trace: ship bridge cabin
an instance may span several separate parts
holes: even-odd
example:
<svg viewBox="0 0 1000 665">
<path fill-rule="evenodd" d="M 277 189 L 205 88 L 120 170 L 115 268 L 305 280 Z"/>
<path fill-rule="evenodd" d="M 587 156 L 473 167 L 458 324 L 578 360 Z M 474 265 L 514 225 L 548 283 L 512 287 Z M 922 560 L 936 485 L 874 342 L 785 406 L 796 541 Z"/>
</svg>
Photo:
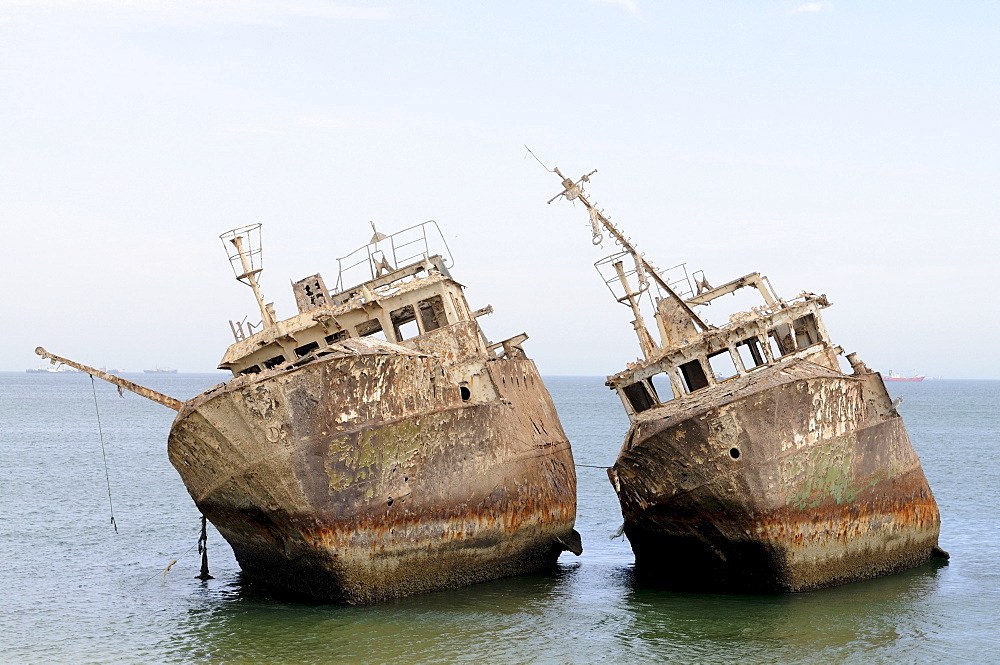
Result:
<svg viewBox="0 0 1000 665">
<path fill-rule="evenodd" d="M 253 374 L 286 365 L 294 366 L 311 360 L 325 348 L 350 338 L 375 338 L 422 352 L 440 354 L 452 363 L 483 356 L 502 348 L 504 353 L 517 353 L 521 339 L 488 346 L 476 320 L 478 316 L 492 312 L 491 306 L 472 312 L 465 298 L 462 285 L 452 280 L 448 268 L 451 262 L 450 254 L 429 254 L 429 231 L 434 232 L 444 242 L 435 222 L 426 222 L 389 236 L 377 232 L 369 244 L 338 260 L 339 273 L 335 290 L 331 294 L 319 273 L 292 284 L 298 311 L 296 316 L 267 325 L 269 316 L 273 320 L 272 305 L 262 306 L 261 329 L 254 333 L 252 324 L 246 332 L 243 323 L 230 323 L 237 341 L 230 346 L 219 366 L 238 375 Z M 353 286 L 342 286 L 358 274 L 368 278 Z"/>
<path fill-rule="evenodd" d="M 657 298 L 655 315 L 663 346 L 653 348 L 646 360 L 633 363 L 624 371 L 609 378 L 607 384 L 618 393 L 631 419 L 642 412 L 670 402 L 680 409 L 703 392 L 713 392 L 713 388 L 738 389 L 751 375 L 794 359 L 803 359 L 840 371 L 837 357 L 843 350 L 832 345 L 818 310 L 830 306 L 825 296 L 805 293 L 791 301 L 780 300 L 772 291 L 766 279 L 756 272 L 714 289 L 699 282 L 699 295 L 684 298 L 685 308 L 673 297 Z M 747 286 L 756 288 L 764 298 L 763 304 L 748 311 L 731 314 L 728 325 L 698 330 L 685 312 L 693 306 L 706 305 L 715 299 Z"/>
</svg>

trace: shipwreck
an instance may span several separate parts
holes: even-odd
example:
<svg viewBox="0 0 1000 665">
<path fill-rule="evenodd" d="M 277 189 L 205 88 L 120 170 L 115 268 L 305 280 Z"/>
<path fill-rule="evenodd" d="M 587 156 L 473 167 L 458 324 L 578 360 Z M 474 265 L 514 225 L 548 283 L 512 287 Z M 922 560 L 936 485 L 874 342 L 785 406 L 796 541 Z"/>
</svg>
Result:
<svg viewBox="0 0 1000 665">
<path fill-rule="evenodd" d="M 804 292 L 790 301 L 778 297 L 767 278 L 756 272 L 713 288 L 701 271 L 689 274 L 684 264 L 659 272 L 585 195 L 582 186 L 596 170 L 574 182 L 556 169 L 564 190 L 552 198 L 579 202 L 588 210 L 595 245 L 608 233 L 622 250 L 595 264 L 617 300 L 630 308 L 643 357 L 606 381 L 619 396 L 631 422 L 624 444 L 608 475 L 621 503 L 625 533 L 633 549 L 637 580 L 680 589 L 755 592 L 804 591 L 889 574 L 927 562 L 933 556 L 948 557 L 938 546 L 940 515 L 919 460 L 880 375 L 870 370 L 854 352 L 845 356 L 851 372 L 842 371 L 838 357 L 844 350 L 833 344 L 819 313 L 830 304 L 825 296 Z M 724 326 L 709 325 L 695 310 L 744 287 L 758 292 L 760 305 L 732 314 Z M 656 342 L 646 325 L 642 311 L 652 311 L 660 341 Z"/>
<path fill-rule="evenodd" d="M 41 356 L 75 367 L 177 410 L 168 438 L 168 454 L 198 508 L 228 541 L 245 575 L 272 587 L 347 604 L 366 603 L 538 571 L 553 566 L 561 551 L 583 551 L 576 530 L 576 476 L 570 445 L 536 367 L 523 350 L 524 334 L 491 344 L 476 320 L 493 308 L 470 309 L 461 284 L 452 279 L 450 252 L 435 222 L 427 222 L 387 236 L 377 232 L 368 244 L 339 260 L 336 287 L 330 291 L 319 273 L 292 284 L 299 313 L 280 321 L 258 287 L 262 256 L 259 224 L 237 229 L 221 236 L 237 278 L 252 288 L 260 311 L 261 323 L 229 322 L 235 339 L 220 363 L 234 378 L 184 402 L 38 349 Z"/>
</svg>

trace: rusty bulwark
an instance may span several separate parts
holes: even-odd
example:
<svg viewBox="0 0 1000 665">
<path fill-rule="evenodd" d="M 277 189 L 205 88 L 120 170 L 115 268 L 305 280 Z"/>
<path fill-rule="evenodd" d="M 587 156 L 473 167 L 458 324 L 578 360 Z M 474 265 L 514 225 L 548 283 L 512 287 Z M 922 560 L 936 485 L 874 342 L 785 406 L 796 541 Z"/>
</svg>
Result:
<svg viewBox="0 0 1000 665">
<path fill-rule="evenodd" d="M 687 413 L 654 411 L 637 419 L 610 476 L 618 492 L 626 522 L 625 530 L 636 556 L 636 572 L 643 578 L 676 587 L 752 591 L 803 591 L 886 574 L 927 562 L 937 544 L 941 516 L 899 416 L 891 407 L 878 374 L 846 376 L 803 360 L 784 367 L 766 368 L 751 382 L 731 386 L 728 399 L 704 395 L 701 406 Z"/>
<path fill-rule="evenodd" d="M 229 541 L 245 574 L 277 586 L 341 602 L 365 603 L 545 569 L 567 548 L 580 551 L 574 525 L 576 482 L 571 449 L 533 362 L 525 358 L 485 360 L 465 393 L 438 358 L 415 352 L 394 352 L 382 350 L 317 359 L 289 371 L 244 377 L 189 402 L 176 417 L 167 451 L 198 506 Z"/>
</svg>

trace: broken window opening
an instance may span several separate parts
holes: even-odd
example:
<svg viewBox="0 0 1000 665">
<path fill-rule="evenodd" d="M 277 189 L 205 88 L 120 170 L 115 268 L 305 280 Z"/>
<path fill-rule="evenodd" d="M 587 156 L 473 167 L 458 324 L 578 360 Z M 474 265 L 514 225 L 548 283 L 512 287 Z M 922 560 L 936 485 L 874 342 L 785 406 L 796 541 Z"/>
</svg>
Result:
<svg viewBox="0 0 1000 665">
<path fill-rule="evenodd" d="M 738 371 L 729 349 L 727 348 L 707 356 L 708 363 L 714 376 L 717 381 L 724 381 L 734 377 L 738 374 Z"/>
<path fill-rule="evenodd" d="M 648 379 L 650 385 L 653 389 L 655 395 L 660 403 L 670 402 L 675 397 L 673 388 L 670 380 L 670 376 L 664 371 L 653 376 Z"/>
<path fill-rule="evenodd" d="M 624 387 L 623 391 L 634 411 L 637 413 L 650 409 L 657 404 L 655 397 L 651 394 L 652 388 L 644 381 L 639 381 L 630 385 Z"/>
<path fill-rule="evenodd" d="M 420 335 L 420 333 L 416 318 L 413 305 L 407 305 L 399 309 L 395 310 L 390 313 L 390 318 L 397 341 L 401 341 L 415 337 Z"/>
<path fill-rule="evenodd" d="M 439 295 L 418 302 L 420 323 L 424 333 L 426 333 L 448 325 L 447 318 L 444 309 L 443 299 Z"/>
<path fill-rule="evenodd" d="M 695 359 L 679 366 L 687 391 L 692 392 L 709 386 L 709 381 L 699 360 Z"/>
<path fill-rule="evenodd" d="M 781 358 L 782 354 L 776 343 L 776 339 L 769 333 L 766 339 L 767 348 L 768 348 L 772 359 L 777 360 Z"/>
<path fill-rule="evenodd" d="M 292 285 L 299 312 L 304 312 L 313 310 L 330 304 L 330 297 L 321 276 L 318 274 L 300 280 Z"/>
<path fill-rule="evenodd" d="M 312 351 L 317 349 L 319 345 L 318 342 L 311 342 L 302 346 L 295 348 L 295 352 L 296 356 L 300 358 L 306 355 Z"/>
<path fill-rule="evenodd" d="M 379 319 L 372 319 L 359 324 L 355 328 L 359 337 L 374 337 L 386 341 L 388 341 Z"/>
<path fill-rule="evenodd" d="M 689 393 L 699 390 L 708 386 L 708 375 L 705 374 L 705 370 L 697 358 L 696 358 L 676 367 L 681 371 L 681 376 L 684 387 Z"/>
<path fill-rule="evenodd" d="M 258 365 L 253 365 L 240 371 L 239 374 L 244 375 L 256 374 L 261 372 L 261 367 Z"/>
<path fill-rule="evenodd" d="M 814 314 L 810 313 L 797 319 L 793 322 L 796 344 L 799 349 L 803 349 L 815 344 L 819 341 L 819 336 L 815 316 Z"/>
<path fill-rule="evenodd" d="M 777 351 L 773 356 L 776 358 L 785 356 L 795 351 L 795 347 L 791 332 L 791 327 L 787 324 L 782 324 L 768 331 L 768 336 L 772 343 L 772 351 Z"/>
<path fill-rule="evenodd" d="M 342 340 L 348 338 L 348 333 L 345 329 L 334 333 L 325 337 L 324 340 L 327 344 L 331 344 Z"/>
<path fill-rule="evenodd" d="M 325 289 L 322 289 L 317 279 L 310 283 L 303 284 L 303 291 L 305 296 L 313 307 L 319 307 L 327 304 Z"/>
<path fill-rule="evenodd" d="M 734 346 L 743 364 L 745 369 L 749 370 L 766 364 L 766 359 L 758 337 L 750 337 L 739 342 Z"/>
<path fill-rule="evenodd" d="M 279 355 L 264 361 L 263 364 L 266 369 L 271 369 L 287 361 L 283 355 Z"/>
</svg>

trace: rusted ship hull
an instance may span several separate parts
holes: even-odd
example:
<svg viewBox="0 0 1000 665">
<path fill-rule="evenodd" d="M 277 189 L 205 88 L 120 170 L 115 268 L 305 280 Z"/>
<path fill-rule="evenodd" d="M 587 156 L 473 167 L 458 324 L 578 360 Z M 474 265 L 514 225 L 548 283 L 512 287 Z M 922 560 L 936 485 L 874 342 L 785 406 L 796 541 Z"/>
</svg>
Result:
<svg viewBox="0 0 1000 665">
<path fill-rule="evenodd" d="M 343 603 L 365 603 L 541 570 L 553 564 L 561 551 L 580 548 L 574 525 L 576 480 L 570 447 L 532 360 L 522 358 L 482 361 L 475 394 L 462 393 L 439 359 L 417 353 L 368 353 L 314 360 L 290 371 L 242 377 L 188 402 L 175 419 L 168 444 L 169 456 L 199 508 L 227 539 L 246 575 L 270 585 Z"/>
<path fill-rule="evenodd" d="M 628 537 L 636 556 L 636 573 L 641 579 L 677 588 L 758 592 L 804 591 L 883 575 L 928 562 L 937 544 L 941 517 L 914 449 L 877 373 L 847 376 L 807 361 L 769 367 L 729 384 L 722 384 L 684 411 L 657 409 L 641 414 L 633 426 L 623 450 L 609 474 L 620 498 Z"/>
</svg>

